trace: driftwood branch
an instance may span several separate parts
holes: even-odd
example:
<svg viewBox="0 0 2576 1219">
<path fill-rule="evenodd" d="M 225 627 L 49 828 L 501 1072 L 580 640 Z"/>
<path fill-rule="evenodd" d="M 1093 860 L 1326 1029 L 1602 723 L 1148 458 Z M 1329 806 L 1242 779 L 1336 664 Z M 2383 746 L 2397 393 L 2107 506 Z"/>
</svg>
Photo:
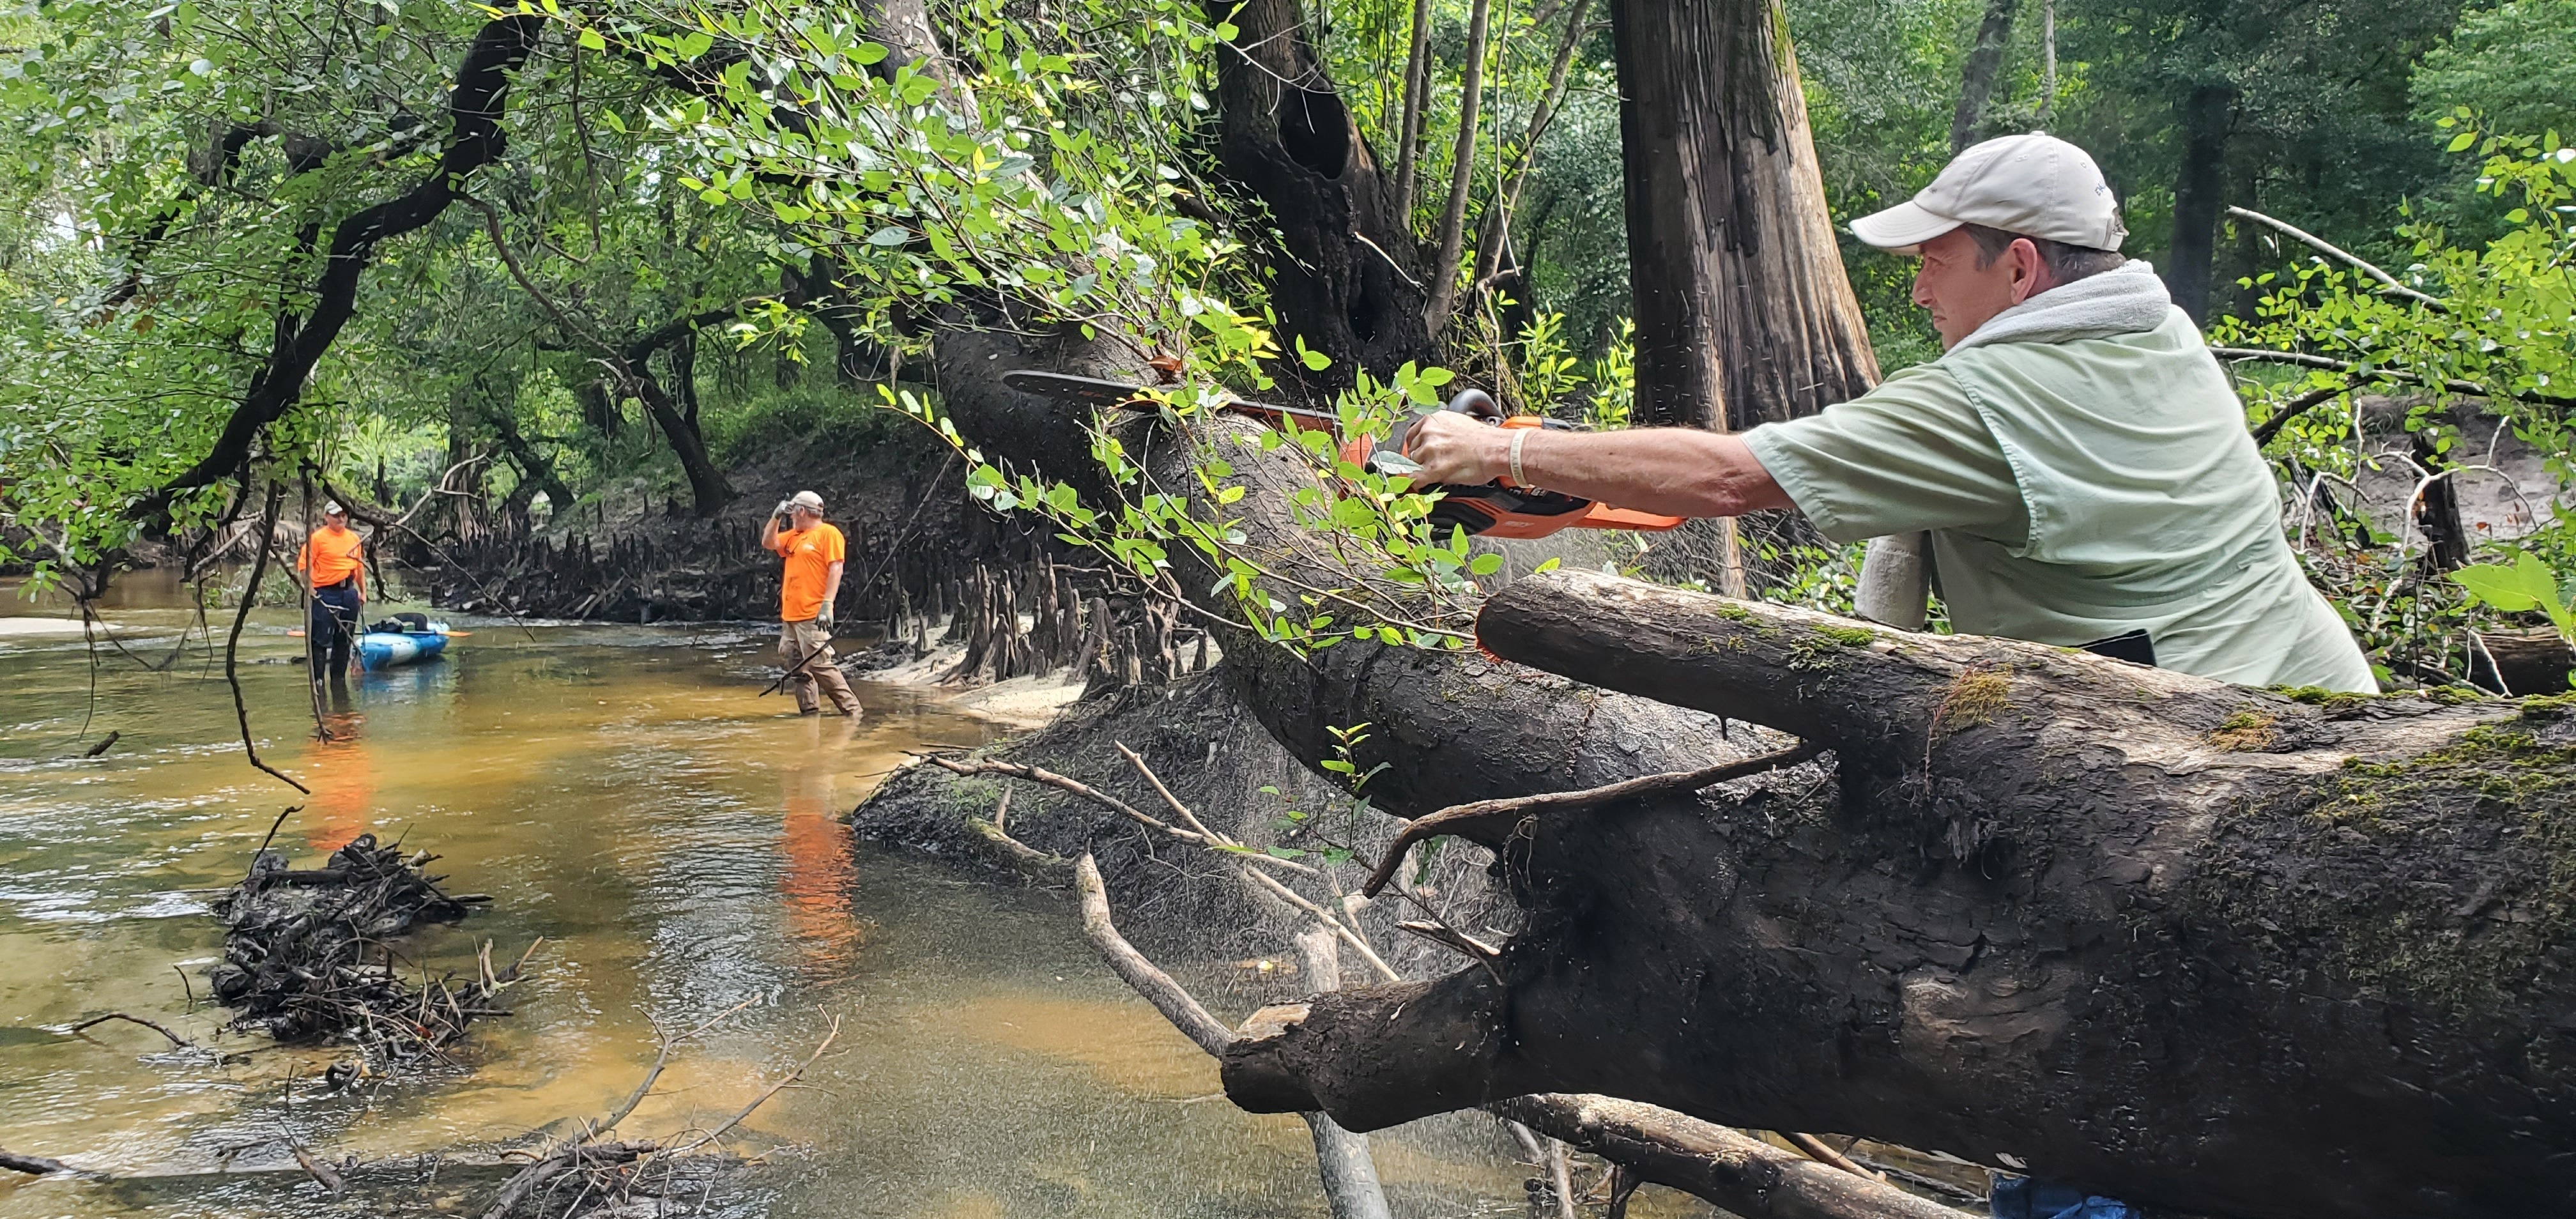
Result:
<svg viewBox="0 0 2576 1219">
<path fill-rule="evenodd" d="M 1086 853 L 1073 863 L 1076 888 L 1080 899 L 1084 932 L 1115 973 L 1195 1044 L 1211 1055 L 1220 1055 L 1233 1038 L 1233 1033 L 1204 1009 L 1187 991 L 1130 945 L 1114 926 L 1104 883 L 1092 854 Z"/>
<path fill-rule="evenodd" d="M 483 1214 L 483 1219 L 505 1219 L 539 1197 L 552 1183 L 574 1172 L 617 1167 L 657 1153 L 675 1155 L 719 1138 L 805 1071 L 837 1037 L 839 1026 L 836 1019 L 815 1053 L 716 1129 L 684 1147 L 667 1152 L 653 1139 L 604 1142 L 602 1138 L 630 1116 L 649 1094 L 678 1049 L 759 1001 L 756 997 L 737 1004 L 680 1033 L 660 1036 L 656 1057 L 640 1081 L 623 1102 L 596 1124 L 588 1125 L 578 1136 L 554 1148 L 509 1179 Z"/>
<path fill-rule="evenodd" d="M 72 1174 L 82 1171 L 61 1161 L 45 1157 L 12 1152 L 0 1147 L 0 1169 L 31 1175 Z"/>
<path fill-rule="evenodd" d="M 288 1145 L 291 1154 L 301 1169 L 332 1196 L 336 1197 L 346 1192 L 347 1186 L 345 1178 L 329 1164 L 316 1157 L 298 1141 L 289 1140 Z"/>
<path fill-rule="evenodd" d="M 1814 1135 L 1795 1132 L 1780 1132 L 1784 1138 L 1813 1159 L 1852 1174 L 1874 1180 L 1884 1181 L 1884 1176 L 1860 1165 L 1842 1153 L 1835 1150 Z"/>
<path fill-rule="evenodd" d="M 1835 1168 L 1724 1127 L 1650 1105 L 1591 1095 L 1536 1094 L 1490 1104 L 1489 1109 L 1543 1134 L 1622 1165 L 1640 1179 L 1683 1190 L 1737 1214 L 1782 1219 L 1959 1219 L 1962 1212 L 1871 1179 Z"/>
<path fill-rule="evenodd" d="M 827 1033 L 809 1056 L 715 1128 L 697 1139 L 664 1153 L 668 1155 L 683 1154 L 715 1141 L 733 1129 L 776 1095 L 801 1077 L 834 1043 L 841 1028 L 838 1016 L 827 1016 Z"/>
<path fill-rule="evenodd" d="M 163 1035 L 174 1048 L 190 1048 L 194 1043 L 155 1021 L 122 1012 L 112 1012 L 84 1020 L 70 1026 L 65 1030 L 67 1034 L 77 1034 L 102 1023 L 121 1020 L 148 1028 Z"/>
<path fill-rule="evenodd" d="M 1588 789 L 1479 801 L 1445 808 L 1409 823 L 1398 835 L 1361 892 L 1374 897 L 1398 872 L 1408 850 L 1416 843 L 1441 835 L 1457 835 L 1484 840 L 1501 838 L 1498 827 L 1507 828 L 1526 816 L 1589 809 L 1620 800 L 1703 789 L 1712 785 L 1804 763 L 1826 752 L 1827 745 L 1813 741 L 1773 753 L 1693 770 L 1643 776 Z"/>
<path fill-rule="evenodd" d="M 2269 227 L 2353 267 L 2379 282 L 2393 293 L 2424 305 L 2438 313 L 2448 314 L 2450 310 L 2445 302 L 2399 281 L 2387 271 L 2304 230 L 2259 212 L 2239 206 L 2229 205 L 2225 210 L 2227 214 Z"/>
<path fill-rule="evenodd" d="M 238 676 L 237 661 L 239 640 L 267 569 L 283 486 L 272 480 L 261 520 L 261 543 L 228 636 L 225 652 L 225 677 L 232 694 L 246 757 L 254 767 L 310 796 L 311 790 L 299 781 L 269 765 L 258 756 L 249 723 L 246 702 Z"/>
</svg>

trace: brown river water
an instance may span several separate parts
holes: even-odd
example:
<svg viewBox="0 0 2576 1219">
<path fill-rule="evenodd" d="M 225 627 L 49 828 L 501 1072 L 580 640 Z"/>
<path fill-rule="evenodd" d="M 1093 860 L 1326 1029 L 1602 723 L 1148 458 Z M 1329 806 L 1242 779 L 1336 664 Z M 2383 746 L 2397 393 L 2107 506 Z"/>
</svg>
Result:
<svg viewBox="0 0 2576 1219">
<path fill-rule="evenodd" d="M 782 696 L 753 697 L 773 671 L 772 636 L 745 626 L 533 626 L 476 621 L 441 662 L 354 679 L 332 743 L 316 743 L 292 609 L 257 611 L 243 640 L 242 679 L 264 758 L 315 789 L 307 798 L 245 764 L 219 658 L 193 646 L 165 673 L 23 619 L 68 610 L 1 587 L 0 679 L 0 1146 L 130 1178 L 110 1183 L 0 1174 L 0 1219 L 475 1212 L 501 1170 L 455 1170 L 384 1193 L 330 1199 L 295 1169 L 282 1136 L 332 1158 L 491 1153 L 614 1109 L 654 1058 L 656 1027 L 690 1027 L 747 1000 L 753 1004 L 682 1053 L 619 1133 L 666 1138 L 720 1122 L 811 1051 L 835 1016 L 842 1033 L 827 1057 L 738 1129 L 728 1145 L 768 1165 L 706 1213 L 751 1216 L 1322 1216 L 1305 1127 L 1292 1117 L 1245 1115 L 1221 1100 L 1213 1064 L 1096 964 L 1064 894 L 988 886 L 852 842 L 840 821 L 910 746 L 979 743 L 1001 732 L 918 690 L 860 684 L 866 722 L 800 720 Z M 201 1002 L 221 931 L 206 909 L 290 803 L 277 840 L 299 867 L 365 830 L 436 852 L 449 890 L 494 898 L 465 923 L 413 932 L 401 950 L 435 970 L 470 974 L 480 941 L 506 961 L 542 935 L 529 978 L 506 995 L 514 1017 L 476 1023 L 461 1072 L 328 1096 L 316 1079 L 340 1054 L 221 1032 L 223 1014 Z M 1378 1160 L 1399 1217 L 1525 1213 L 1520 1179 L 1489 1122 L 1453 1117 L 1379 1137 Z M 135 654 L 156 662 L 193 617 L 184 596 L 133 575 L 103 612 Z M 67 1036 L 63 1026 L 111 1010 L 147 1016 L 226 1053 L 173 1051 L 151 1030 L 116 1022 Z M 123 735 L 103 758 L 77 756 L 110 729 Z M 1183 976 L 1220 983 L 1231 964 L 1209 963 Z"/>
</svg>

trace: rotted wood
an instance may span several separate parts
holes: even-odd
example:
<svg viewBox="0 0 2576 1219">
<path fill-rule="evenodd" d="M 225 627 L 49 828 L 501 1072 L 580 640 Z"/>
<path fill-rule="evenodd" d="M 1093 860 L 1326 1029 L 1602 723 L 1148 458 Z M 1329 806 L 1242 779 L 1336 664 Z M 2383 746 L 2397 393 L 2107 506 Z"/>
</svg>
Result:
<svg viewBox="0 0 2576 1219">
<path fill-rule="evenodd" d="M 58 1174 L 75 1174 L 81 1171 L 62 1161 L 45 1157 L 13 1152 L 0 1147 L 0 1169 L 35 1176 Z"/>
</svg>

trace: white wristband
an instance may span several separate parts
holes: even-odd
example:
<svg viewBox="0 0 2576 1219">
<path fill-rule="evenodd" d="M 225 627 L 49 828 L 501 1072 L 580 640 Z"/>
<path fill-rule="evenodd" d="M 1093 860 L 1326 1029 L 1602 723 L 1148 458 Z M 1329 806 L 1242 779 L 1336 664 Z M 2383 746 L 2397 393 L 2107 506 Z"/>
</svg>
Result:
<svg viewBox="0 0 2576 1219">
<path fill-rule="evenodd" d="M 1522 460 L 1523 446 L 1531 431 L 1530 429 L 1515 429 L 1508 448 L 1508 460 L 1510 481 L 1514 487 L 1525 488 L 1529 485 L 1523 471 Z"/>
</svg>

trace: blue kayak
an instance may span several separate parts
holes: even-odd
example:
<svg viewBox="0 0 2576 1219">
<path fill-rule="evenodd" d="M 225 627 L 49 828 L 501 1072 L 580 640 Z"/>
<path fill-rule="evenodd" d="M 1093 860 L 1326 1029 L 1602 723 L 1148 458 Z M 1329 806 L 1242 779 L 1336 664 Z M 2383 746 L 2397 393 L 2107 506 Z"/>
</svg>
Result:
<svg viewBox="0 0 2576 1219">
<path fill-rule="evenodd" d="M 357 639 L 356 656 L 364 669 L 377 670 L 419 663 L 439 657 L 448 641 L 444 624 L 433 623 L 428 630 L 387 631 L 372 630 L 361 633 Z"/>
</svg>

